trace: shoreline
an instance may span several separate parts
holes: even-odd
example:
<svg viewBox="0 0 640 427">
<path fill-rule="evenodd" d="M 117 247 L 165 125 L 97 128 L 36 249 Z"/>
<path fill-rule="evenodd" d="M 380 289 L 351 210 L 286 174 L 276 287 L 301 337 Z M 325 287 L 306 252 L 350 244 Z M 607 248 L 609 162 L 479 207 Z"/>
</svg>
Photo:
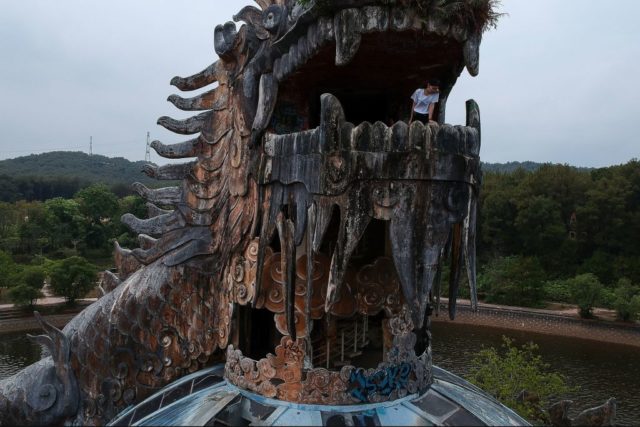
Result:
<svg viewBox="0 0 640 427">
<path fill-rule="evenodd" d="M 440 305 L 440 312 L 438 316 L 431 316 L 431 322 L 449 322 L 479 326 L 531 332 L 549 335 L 570 337 L 608 343 L 612 343 L 636 347 L 640 348 L 640 323 L 626 323 L 610 320 L 580 319 L 574 309 L 560 310 L 554 310 L 536 309 L 479 303 L 477 312 L 472 311 L 469 300 L 458 300 L 457 305 L 455 320 L 449 320 L 447 311 L 448 305 L 447 298 L 442 298 Z M 41 329 L 39 324 L 33 315 L 0 319 L 0 333 L 16 333 L 37 331 Z M 85 306 L 79 306 L 76 312 L 56 314 L 43 314 L 44 318 L 56 327 L 61 329 L 83 309 Z M 0 309 L 0 313 L 5 310 Z"/>
<path fill-rule="evenodd" d="M 451 321 L 448 316 L 448 301 L 443 298 L 440 305 L 440 315 L 431 317 L 431 322 L 466 324 L 483 327 L 488 327 L 537 333 L 547 335 L 569 337 L 600 342 L 630 346 L 640 348 L 640 325 L 636 323 L 625 323 L 617 321 L 592 319 L 581 319 L 578 315 L 566 310 L 561 312 L 554 310 L 535 309 L 479 303 L 477 312 L 472 311 L 470 302 L 465 300 L 458 300 L 455 319 Z"/>
<path fill-rule="evenodd" d="M 41 331 L 40 325 L 35 318 L 35 316 L 30 317 L 26 317 L 4 320 L 0 320 L 0 333 L 13 333 Z M 42 317 L 54 326 L 60 329 L 64 328 L 79 312 L 77 313 L 60 314 L 50 315 L 43 315 Z"/>
</svg>

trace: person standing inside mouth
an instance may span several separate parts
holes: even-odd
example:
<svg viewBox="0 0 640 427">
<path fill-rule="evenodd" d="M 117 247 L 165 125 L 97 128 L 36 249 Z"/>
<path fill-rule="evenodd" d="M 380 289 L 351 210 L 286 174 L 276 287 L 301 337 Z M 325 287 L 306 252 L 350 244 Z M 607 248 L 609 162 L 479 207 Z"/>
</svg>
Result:
<svg viewBox="0 0 640 427">
<path fill-rule="evenodd" d="M 435 117 L 434 118 L 435 105 L 439 100 L 440 82 L 435 79 L 429 79 L 425 88 L 419 88 L 411 95 L 412 103 L 411 115 L 409 123 L 412 123 L 415 119 L 425 124 L 427 124 L 434 121 Z"/>
</svg>

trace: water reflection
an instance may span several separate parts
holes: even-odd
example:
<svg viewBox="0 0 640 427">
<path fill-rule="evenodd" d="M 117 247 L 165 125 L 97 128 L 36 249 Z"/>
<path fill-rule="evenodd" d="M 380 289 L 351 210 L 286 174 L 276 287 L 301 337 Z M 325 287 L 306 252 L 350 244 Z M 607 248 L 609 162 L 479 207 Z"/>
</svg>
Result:
<svg viewBox="0 0 640 427">
<path fill-rule="evenodd" d="M 25 332 L 19 333 L 9 333 L 0 335 L 0 380 L 10 376 L 14 374 L 24 367 L 37 361 L 48 354 L 47 350 L 42 348 L 39 344 L 35 344 L 28 340 Z M 31 334 L 38 334 L 42 331 L 35 331 Z"/>
<path fill-rule="evenodd" d="M 572 385 L 577 385 L 582 388 L 569 397 L 575 402 L 572 416 L 576 415 L 577 410 L 601 404 L 610 397 L 615 397 L 618 402 L 617 422 L 621 424 L 640 425 L 640 350 L 636 347 L 632 347 L 571 338 L 543 335 L 526 332 L 484 327 L 477 327 L 455 323 L 434 322 L 432 326 L 433 334 L 433 353 L 434 363 L 463 377 L 469 370 L 469 362 L 474 354 L 484 346 L 500 347 L 502 334 L 514 339 L 518 345 L 528 341 L 534 341 L 540 348 L 540 352 L 545 362 L 549 363 L 552 369 L 564 373 Z M 40 346 L 29 341 L 24 333 L 0 334 L 0 379 L 10 376 L 22 368 L 38 360 L 47 353 Z"/>
<path fill-rule="evenodd" d="M 447 322 L 434 322 L 432 326 L 433 336 L 433 355 L 434 363 L 459 375 L 467 374 L 472 356 L 484 346 L 499 347 L 502 343 L 502 334 L 515 339 L 518 346 L 531 340 L 538 345 L 540 354 L 545 362 L 550 364 L 550 368 L 565 374 L 571 385 L 581 386 L 579 390 L 568 397 L 574 401 L 573 416 L 580 410 L 601 404 L 610 397 L 616 397 L 618 405 L 616 421 L 620 424 L 640 425 L 640 350 L 636 347 L 626 346 L 580 339 L 537 334 L 524 331 L 517 331 L 485 327 L 477 327 Z"/>
</svg>

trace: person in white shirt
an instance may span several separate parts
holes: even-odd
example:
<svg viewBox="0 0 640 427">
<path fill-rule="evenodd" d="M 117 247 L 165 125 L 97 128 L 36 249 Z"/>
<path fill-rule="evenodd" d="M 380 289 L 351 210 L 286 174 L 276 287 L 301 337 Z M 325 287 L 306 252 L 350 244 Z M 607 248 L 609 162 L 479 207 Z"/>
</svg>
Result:
<svg viewBox="0 0 640 427">
<path fill-rule="evenodd" d="M 439 92 L 440 82 L 435 79 L 430 79 L 427 83 L 426 88 L 419 88 L 412 94 L 411 98 L 413 102 L 411 110 L 411 115 L 409 123 L 411 123 L 415 120 L 418 120 L 427 125 L 429 122 L 434 120 L 434 115 L 435 105 L 439 100 Z"/>
</svg>

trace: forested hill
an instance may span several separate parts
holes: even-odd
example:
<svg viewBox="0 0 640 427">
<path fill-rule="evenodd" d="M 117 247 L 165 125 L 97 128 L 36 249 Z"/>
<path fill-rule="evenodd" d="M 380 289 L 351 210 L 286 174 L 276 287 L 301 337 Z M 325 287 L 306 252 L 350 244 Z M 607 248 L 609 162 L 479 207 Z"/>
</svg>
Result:
<svg viewBox="0 0 640 427">
<path fill-rule="evenodd" d="M 482 170 L 486 172 L 507 173 L 511 173 L 519 169 L 521 169 L 527 172 L 534 172 L 544 165 L 549 163 L 540 163 L 529 161 L 520 162 L 516 161 L 512 161 L 505 163 L 490 163 L 482 162 Z M 591 168 L 575 167 L 578 170 L 586 171 L 591 170 Z"/>
<path fill-rule="evenodd" d="M 482 170 L 486 172 L 509 173 L 513 172 L 518 169 L 523 169 L 524 171 L 531 172 L 535 171 L 541 167 L 544 164 L 530 161 L 521 162 L 515 161 L 511 162 L 503 163 L 490 163 L 482 162 Z"/>
<path fill-rule="evenodd" d="M 121 157 L 107 157 L 99 155 L 90 156 L 84 152 L 55 151 L 46 153 L 21 157 L 0 161 L 0 201 L 11 202 L 19 200 L 45 200 L 55 197 L 71 198 L 79 190 L 95 182 L 106 183 L 116 195 L 121 197 L 130 192 L 130 185 L 137 181 L 153 187 L 175 184 L 166 182 L 161 183 L 148 177 L 141 172 L 144 161 L 133 162 Z M 482 163 L 483 172 L 511 173 L 519 169 L 529 172 L 535 172 L 546 164 L 528 161 L 522 162 L 515 161 L 504 163 Z M 575 169 L 586 171 L 583 167 Z"/>
<path fill-rule="evenodd" d="M 127 192 L 131 183 L 138 181 L 148 185 L 158 186 L 158 182 L 146 176 L 140 171 L 145 162 L 141 161 L 133 162 L 121 157 L 112 158 L 99 155 L 90 156 L 82 152 L 55 151 L 46 153 L 21 157 L 0 161 L 0 200 L 9 202 L 22 199 L 31 200 L 44 200 L 54 197 L 71 197 L 80 189 L 97 182 L 105 183 L 118 193 Z"/>
</svg>

